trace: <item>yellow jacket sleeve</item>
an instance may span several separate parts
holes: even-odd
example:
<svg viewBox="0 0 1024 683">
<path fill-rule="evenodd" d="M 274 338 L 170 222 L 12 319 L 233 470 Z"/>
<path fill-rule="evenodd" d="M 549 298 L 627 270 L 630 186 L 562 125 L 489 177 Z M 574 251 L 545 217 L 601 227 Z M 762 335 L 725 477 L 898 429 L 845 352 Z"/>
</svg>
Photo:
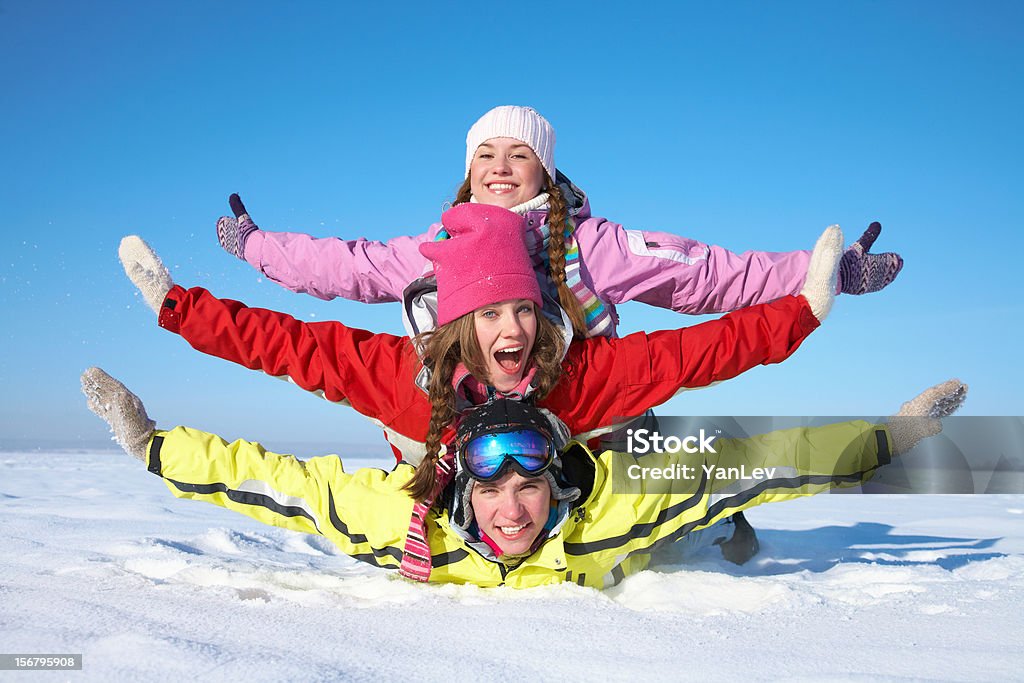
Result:
<svg viewBox="0 0 1024 683">
<path fill-rule="evenodd" d="M 360 469 L 354 474 L 346 473 L 338 455 L 323 456 L 301 461 L 291 456 L 269 452 L 257 443 L 240 440 L 230 443 L 215 435 L 184 427 L 167 431 L 157 431 L 151 440 L 148 451 L 148 470 L 162 477 L 175 497 L 206 501 L 247 515 L 263 523 L 326 537 L 342 551 L 358 559 L 383 567 L 399 566 L 413 501 L 401 488 L 414 472 L 412 466 L 400 465 L 391 472 L 369 468 Z"/>
<path fill-rule="evenodd" d="M 664 543 L 675 541 L 685 534 L 710 525 L 734 513 L 767 502 L 775 502 L 819 493 L 832 488 L 857 486 L 869 479 L 877 468 L 891 460 L 887 427 L 858 420 L 819 427 L 790 429 L 742 439 L 715 439 L 713 453 L 655 453 L 638 458 L 630 454 L 605 452 L 598 458 L 599 484 L 586 509 L 587 519 L 591 521 L 580 542 L 566 544 L 567 554 L 605 553 L 620 558 L 649 552 Z"/>
</svg>

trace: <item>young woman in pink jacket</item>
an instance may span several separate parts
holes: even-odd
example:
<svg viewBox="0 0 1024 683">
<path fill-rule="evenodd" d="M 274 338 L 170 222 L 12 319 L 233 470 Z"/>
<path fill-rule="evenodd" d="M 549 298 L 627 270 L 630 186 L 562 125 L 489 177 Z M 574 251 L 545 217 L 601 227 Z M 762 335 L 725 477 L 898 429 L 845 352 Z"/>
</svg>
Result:
<svg viewBox="0 0 1024 683">
<path fill-rule="evenodd" d="M 502 106 L 490 110 L 471 127 L 467 136 L 465 178 L 453 201 L 454 206 L 469 202 L 500 206 L 525 216 L 527 249 L 546 291 L 555 296 L 568 315 L 576 337 L 616 336 L 616 304 L 633 300 L 687 314 L 721 313 L 800 292 L 810 256 L 808 251 L 733 253 L 725 249 L 663 232 L 633 230 L 592 214 L 586 195 L 556 169 L 554 158 L 555 133 L 548 121 L 530 107 Z M 439 222 L 420 235 L 397 237 L 386 242 L 361 239 L 317 238 L 304 234 L 259 230 L 236 194 L 229 199 L 236 218 L 223 217 L 217 224 L 218 238 L 223 247 L 286 288 L 326 299 L 339 297 L 371 303 L 402 301 L 407 332 L 412 336 L 435 327 L 436 293 L 428 259 L 420 253 L 418 245 L 447 237 Z M 881 228 L 874 222 L 863 236 L 843 253 L 837 290 L 853 295 L 876 291 L 891 283 L 903 265 L 899 255 L 868 253 Z"/>
</svg>

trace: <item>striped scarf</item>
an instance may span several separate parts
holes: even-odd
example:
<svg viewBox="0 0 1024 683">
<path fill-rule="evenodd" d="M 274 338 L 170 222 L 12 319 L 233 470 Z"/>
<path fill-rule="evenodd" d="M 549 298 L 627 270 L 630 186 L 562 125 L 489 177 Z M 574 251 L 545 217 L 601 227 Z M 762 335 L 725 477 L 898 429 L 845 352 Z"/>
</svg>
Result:
<svg viewBox="0 0 1024 683">
<path fill-rule="evenodd" d="M 429 543 L 429 533 L 426 528 L 426 517 L 435 501 L 454 476 L 454 456 L 450 453 L 439 458 L 436 464 L 435 485 L 429 496 L 422 501 L 414 504 L 399 573 L 406 578 L 421 582 L 428 582 L 432 568 L 432 559 Z"/>
<path fill-rule="evenodd" d="M 581 276 L 579 247 L 574 235 L 576 225 L 574 217 L 568 217 L 565 233 L 565 270 L 566 284 L 580 303 L 584 311 L 588 337 L 603 336 L 614 336 L 614 325 L 609 309 L 583 281 Z M 558 291 L 550 275 L 548 248 L 550 236 L 550 224 L 546 222 L 538 228 L 526 230 L 525 242 L 535 269 L 546 274 L 549 290 Z M 435 239 L 437 241 L 450 238 L 447 232 L 442 226 Z"/>
<path fill-rule="evenodd" d="M 568 217 L 565 233 L 565 270 L 566 284 L 581 305 L 584 311 L 588 337 L 603 336 L 614 336 L 614 328 L 611 314 L 608 308 L 582 280 L 580 266 L 580 252 L 574 233 L 576 225 L 574 218 Z M 550 235 L 550 223 L 545 223 L 536 230 L 528 230 L 526 237 L 527 246 L 535 267 L 545 273 L 552 289 L 556 287 L 551 277 L 548 250 Z"/>
</svg>

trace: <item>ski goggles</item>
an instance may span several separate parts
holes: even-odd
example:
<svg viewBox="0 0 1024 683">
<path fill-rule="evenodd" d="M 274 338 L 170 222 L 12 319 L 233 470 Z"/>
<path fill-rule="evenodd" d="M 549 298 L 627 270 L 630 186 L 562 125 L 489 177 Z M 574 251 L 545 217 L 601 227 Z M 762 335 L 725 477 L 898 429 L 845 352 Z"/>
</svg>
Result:
<svg viewBox="0 0 1024 683">
<path fill-rule="evenodd" d="M 554 446 L 542 433 L 527 429 L 498 433 L 484 434 L 471 439 L 460 449 L 459 454 L 463 466 L 473 479 L 483 482 L 490 482 L 501 478 L 510 467 L 523 476 L 530 477 L 540 475 L 550 467 L 554 460 Z"/>
</svg>

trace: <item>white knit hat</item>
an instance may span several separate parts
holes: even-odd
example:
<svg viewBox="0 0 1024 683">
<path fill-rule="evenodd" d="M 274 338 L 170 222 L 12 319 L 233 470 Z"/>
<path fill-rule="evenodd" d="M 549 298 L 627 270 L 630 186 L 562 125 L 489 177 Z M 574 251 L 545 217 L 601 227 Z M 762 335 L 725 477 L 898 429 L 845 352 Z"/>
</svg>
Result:
<svg viewBox="0 0 1024 683">
<path fill-rule="evenodd" d="M 551 179 L 555 178 L 554 148 L 555 144 L 555 133 L 549 122 L 533 109 L 529 107 L 506 105 L 493 108 L 482 116 L 470 129 L 467 135 L 466 174 L 468 178 L 472 160 L 478 147 L 484 142 L 493 138 L 504 137 L 516 139 L 528 145 L 535 152 Z"/>
</svg>

